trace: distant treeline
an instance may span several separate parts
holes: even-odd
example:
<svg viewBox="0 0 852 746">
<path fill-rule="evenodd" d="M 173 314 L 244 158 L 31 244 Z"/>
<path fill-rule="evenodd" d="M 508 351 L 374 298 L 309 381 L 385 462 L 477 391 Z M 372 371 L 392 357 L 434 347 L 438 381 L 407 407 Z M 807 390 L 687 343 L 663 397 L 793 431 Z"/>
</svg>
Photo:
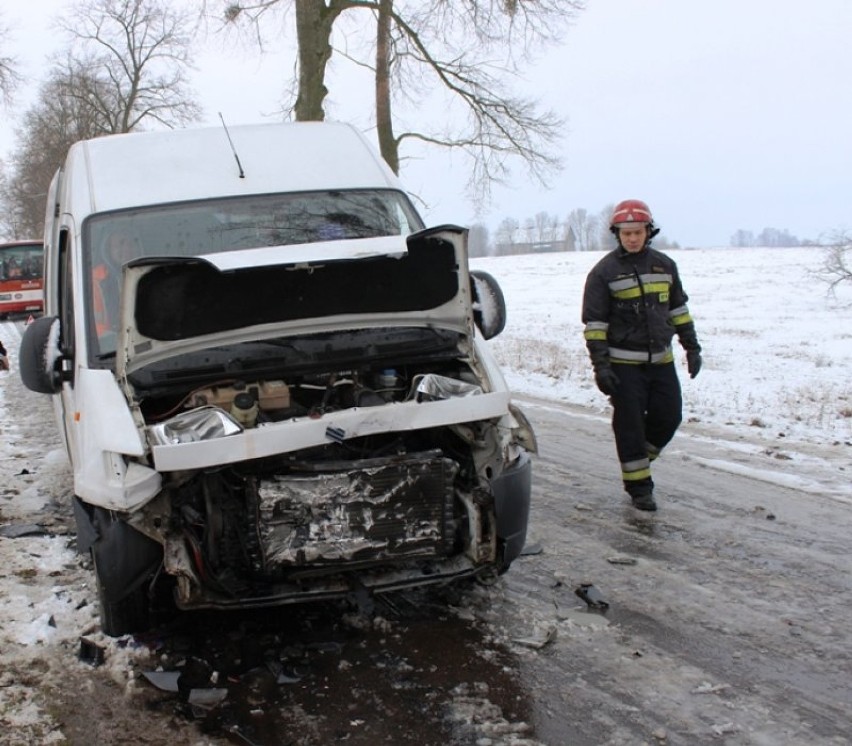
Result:
<svg viewBox="0 0 852 746">
<path fill-rule="evenodd" d="M 614 206 L 609 205 L 596 214 L 580 209 L 573 210 L 563 219 L 542 212 L 521 222 L 513 218 L 504 219 L 492 236 L 487 226 L 477 223 L 470 227 L 469 243 L 471 256 L 494 256 L 565 251 L 596 251 L 607 250 L 615 247 L 615 240 L 609 230 L 609 218 Z M 756 234 L 750 230 L 739 229 L 731 236 L 729 246 L 734 247 L 788 247 L 820 245 L 817 241 L 799 239 L 787 230 L 768 227 Z M 654 240 L 654 246 L 664 251 L 681 248 L 680 244 L 659 234 Z"/>
</svg>

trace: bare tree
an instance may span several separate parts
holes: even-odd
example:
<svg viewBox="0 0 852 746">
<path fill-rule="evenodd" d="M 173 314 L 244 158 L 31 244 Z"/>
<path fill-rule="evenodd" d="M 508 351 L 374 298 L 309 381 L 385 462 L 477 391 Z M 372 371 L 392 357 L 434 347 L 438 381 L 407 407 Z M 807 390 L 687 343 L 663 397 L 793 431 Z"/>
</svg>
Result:
<svg viewBox="0 0 852 746">
<path fill-rule="evenodd" d="M 757 246 L 776 247 L 790 247 L 802 245 L 798 238 L 790 234 L 787 229 L 779 229 L 772 227 L 765 227 L 757 237 L 756 242 Z"/>
<path fill-rule="evenodd" d="M 69 146 L 76 141 L 107 134 L 102 117 L 77 94 L 77 86 L 96 88 L 97 82 L 93 80 L 82 80 L 80 73 L 68 78 L 60 68 L 55 68 L 52 76 L 40 89 L 37 101 L 25 114 L 17 134 L 17 146 L 0 190 L 0 201 L 3 205 L 0 218 L 5 233 L 14 238 L 31 238 L 42 234 L 47 187 L 54 173 L 63 160 Z"/>
<path fill-rule="evenodd" d="M 518 243 L 520 235 L 520 224 L 515 218 L 504 218 L 497 228 L 495 239 L 496 241 L 496 254 L 508 254 L 513 253 L 514 246 Z"/>
<path fill-rule="evenodd" d="M 730 245 L 734 247 L 749 247 L 755 245 L 755 239 L 752 231 L 743 229 L 739 229 L 731 236 Z"/>
<path fill-rule="evenodd" d="M 286 113 L 292 114 L 297 121 L 323 121 L 325 117 L 325 100 L 328 94 L 326 83 L 327 67 L 333 52 L 331 40 L 334 23 L 345 10 L 356 7 L 378 10 L 378 0 L 277 0 L 236 0 L 225 7 L 224 19 L 229 25 L 242 23 L 255 31 L 255 40 L 262 49 L 264 43 L 260 28 L 268 21 L 272 23 L 279 22 L 285 25 L 290 22 L 289 11 L 294 9 L 298 62 L 296 72 L 295 100 Z"/>
<path fill-rule="evenodd" d="M 829 241 L 825 248 L 823 263 L 820 275 L 828 285 L 828 292 L 833 295 L 841 284 L 852 283 L 852 243 L 852 237 L 846 232 L 838 232 Z"/>
<path fill-rule="evenodd" d="M 284 11 L 295 5 L 297 39 L 299 50 L 298 91 L 293 111 L 297 120 L 323 119 L 327 66 L 332 54 L 331 33 L 335 22 L 345 10 L 371 10 L 375 18 L 376 123 L 382 156 L 398 173 L 401 145 L 407 140 L 463 151 L 470 163 L 469 192 L 475 201 L 487 201 L 492 185 L 507 180 L 511 163 L 519 159 L 539 182 L 561 164 L 550 152 L 562 129 L 562 120 L 551 111 L 542 110 L 534 99 L 514 94 L 507 82 L 516 79 L 521 61 L 534 46 L 558 39 L 558 32 L 583 6 L 583 0 L 426 0 L 395 3 L 390 0 L 247 0 L 230 4 L 225 19 L 236 22 L 241 16 L 256 24 L 271 10 Z M 403 119 L 391 114 L 394 96 L 418 113 L 407 126 L 397 126 Z M 437 95 L 442 101 L 424 110 L 422 101 Z"/>
<path fill-rule="evenodd" d="M 375 108 L 376 124 L 380 153 L 393 172 L 398 175 L 400 170 L 399 141 L 394 132 L 394 125 L 392 113 L 392 93 L 391 82 L 394 53 L 393 49 L 392 26 L 393 0 L 380 0 L 377 15 L 376 55 L 375 72 Z"/>
<path fill-rule="evenodd" d="M 395 53 L 398 63 L 394 92 L 418 113 L 394 136 L 397 148 L 407 139 L 464 152 L 469 164 L 468 193 L 476 203 L 488 202 L 494 184 L 506 182 L 511 173 L 511 164 L 520 161 L 535 180 L 546 184 L 546 177 L 562 165 L 551 150 L 563 131 L 563 120 L 550 110 L 543 110 L 536 100 L 513 92 L 510 82 L 518 82 L 518 73 L 530 50 L 558 38 L 558 32 L 583 5 L 571 0 L 472 0 L 462 3 L 445 0 L 432 0 L 418 4 L 406 14 L 392 13 L 398 34 Z M 434 107 L 440 114 L 438 118 L 424 117 L 421 102 L 437 93 L 445 104 Z"/>
<path fill-rule="evenodd" d="M 487 226 L 481 223 L 475 223 L 469 227 L 468 239 L 469 255 L 472 257 L 480 257 L 489 256 L 491 253 L 490 235 Z"/>
<path fill-rule="evenodd" d="M 610 221 L 615 208 L 615 203 L 611 203 L 604 206 L 598 214 L 598 221 L 599 225 L 598 234 L 598 245 L 594 248 L 605 250 L 611 250 L 617 245 L 617 241 L 612 233 L 610 229 Z"/>
<path fill-rule="evenodd" d="M 578 245 L 576 234 L 569 224 L 566 222 L 561 224 L 561 228 L 562 232 L 560 237 L 563 250 L 568 251 L 579 251 L 580 249 Z"/>
<path fill-rule="evenodd" d="M 544 212 L 537 212 L 533 219 L 535 224 L 535 234 L 534 241 L 543 243 L 552 242 L 559 240 L 559 222 L 557 216 Z"/>
<path fill-rule="evenodd" d="M 151 121 L 168 127 L 185 124 L 200 117 L 200 109 L 193 99 L 187 83 L 187 73 L 191 66 L 190 55 L 193 24 L 193 14 L 177 10 L 165 0 L 86 0 L 60 23 L 72 43 L 64 63 L 66 77 L 78 79 L 78 85 L 69 93 L 99 116 L 106 132 L 116 133 L 131 132 Z"/>
<path fill-rule="evenodd" d="M 11 101 L 11 96 L 21 79 L 16 67 L 16 59 L 4 53 L 10 36 L 10 32 L 9 28 L 0 22 L 0 100 L 7 105 Z"/>
<path fill-rule="evenodd" d="M 17 136 L 19 145 L 5 173 L 0 196 L 4 208 L 0 217 L 6 233 L 20 238 L 41 235 L 44 216 L 44 198 L 52 176 L 64 159 L 67 149 L 74 141 L 140 129 L 147 123 L 172 126 L 196 119 L 200 112 L 186 85 L 191 37 L 191 16 L 177 12 L 164 0 L 89 0 L 80 5 L 61 23 L 70 40 L 68 53 L 55 59 L 48 81 L 41 87 L 37 103 L 26 113 Z"/>
<path fill-rule="evenodd" d="M 573 232 L 575 240 L 575 248 L 579 251 L 589 251 L 599 248 L 599 243 L 600 225 L 598 216 L 590 215 L 585 208 L 576 208 L 570 212 L 567 218 L 567 223 Z"/>
</svg>

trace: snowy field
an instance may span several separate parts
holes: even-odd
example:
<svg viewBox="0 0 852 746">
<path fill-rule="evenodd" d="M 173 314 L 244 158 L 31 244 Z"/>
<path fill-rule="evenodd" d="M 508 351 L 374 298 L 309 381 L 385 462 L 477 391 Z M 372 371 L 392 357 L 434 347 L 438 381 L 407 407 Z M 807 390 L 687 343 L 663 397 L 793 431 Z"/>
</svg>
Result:
<svg viewBox="0 0 852 746">
<path fill-rule="evenodd" d="M 703 369 L 694 381 L 687 377 L 683 352 L 675 341 L 684 396 L 684 422 L 720 426 L 733 438 L 760 439 L 785 438 L 817 445 L 852 442 L 852 282 L 829 296 L 828 285 L 819 275 L 824 259 L 823 248 L 764 249 L 685 249 L 669 253 L 679 267 L 703 352 Z M 503 289 L 508 309 L 507 329 L 492 344 L 515 392 L 605 411 L 608 403 L 595 387 L 582 334 L 581 306 L 585 275 L 602 254 L 595 251 L 476 259 L 473 264 L 497 277 Z"/>
</svg>

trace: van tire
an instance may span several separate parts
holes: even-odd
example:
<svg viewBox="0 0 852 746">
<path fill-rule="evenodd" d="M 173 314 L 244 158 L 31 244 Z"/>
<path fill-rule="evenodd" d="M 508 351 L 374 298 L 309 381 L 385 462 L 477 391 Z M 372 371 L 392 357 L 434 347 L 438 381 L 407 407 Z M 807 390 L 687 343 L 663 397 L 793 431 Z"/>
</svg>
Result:
<svg viewBox="0 0 852 746">
<path fill-rule="evenodd" d="M 93 550 L 92 556 L 97 584 L 101 623 L 101 628 L 104 634 L 112 637 L 116 637 L 148 629 L 150 622 L 150 605 L 147 593 L 147 584 L 140 585 L 118 601 L 109 601 L 107 597 L 98 567 L 98 563 Z"/>
<path fill-rule="evenodd" d="M 91 552 L 96 580 L 101 613 L 101 624 L 103 632 L 110 636 L 115 636 L 144 631 L 149 627 L 151 618 L 152 584 L 163 562 L 162 547 L 156 542 L 132 528 L 118 514 L 95 506 L 89 514 L 95 538 L 91 546 Z"/>
</svg>

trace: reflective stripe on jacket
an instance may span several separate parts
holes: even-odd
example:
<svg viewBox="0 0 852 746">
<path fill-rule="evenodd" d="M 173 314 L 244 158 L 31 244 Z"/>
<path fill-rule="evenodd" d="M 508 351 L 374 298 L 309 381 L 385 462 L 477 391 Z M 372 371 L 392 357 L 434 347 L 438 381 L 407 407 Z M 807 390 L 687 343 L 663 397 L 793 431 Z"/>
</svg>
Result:
<svg viewBox="0 0 852 746">
<path fill-rule="evenodd" d="M 649 247 L 633 255 L 619 247 L 606 255 L 594 266 L 587 277 L 583 301 L 582 319 L 585 325 L 584 336 L 595 367 L 610 363 L 667 363 L 673 360 L 671 338 L 677 333 L 684 348 L 700 350 L 676 263 L 663 253 Z"/>
</svg>

